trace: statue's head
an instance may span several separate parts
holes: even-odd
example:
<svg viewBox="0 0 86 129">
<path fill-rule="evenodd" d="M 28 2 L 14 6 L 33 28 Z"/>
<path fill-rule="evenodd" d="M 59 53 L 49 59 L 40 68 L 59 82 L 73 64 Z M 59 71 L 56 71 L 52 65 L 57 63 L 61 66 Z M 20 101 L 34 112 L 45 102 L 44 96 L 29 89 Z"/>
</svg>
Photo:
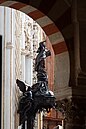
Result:
<svg viewBox="0 0 86 129">
<path fill-rule="evenodd" d="M 39 47 L 37 51 L 38 53 L 42 51 L 43 50 L 45 50 L 45 41 L 43 41 L 39 43 Z"/>
</svg>

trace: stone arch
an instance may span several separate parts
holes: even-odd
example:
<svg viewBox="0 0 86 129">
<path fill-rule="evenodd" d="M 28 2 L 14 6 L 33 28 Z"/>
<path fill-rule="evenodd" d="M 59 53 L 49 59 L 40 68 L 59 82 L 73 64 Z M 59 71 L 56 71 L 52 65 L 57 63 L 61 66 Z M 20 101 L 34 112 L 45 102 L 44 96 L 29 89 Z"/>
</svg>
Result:
<svg viewBox="0 0 86 129">
<path fill-rule="evenodd" d="M 68 50 L 66 45 L 65 40 L 63 36 L 57 27 L 52 20 L 43 13 L 38 10 L 38 9 L 31 6 L 32 5 L 22 3 L 17 1 L 11 1 L 1 0 L 0 5 L 0 6 L 4 6 L 16 9 L 23 12 L 29 16 L 39 24 L 44 31 L 48 37 L 52 45 L 55 55 L 55 83 L 56 87 L 64 87 L 68 86 L 69 80 L 70 68 L 69 59 L 69 55 Z M 56 92 L 60 91 L 58 90 L 58 88 Z"/>
</svg>

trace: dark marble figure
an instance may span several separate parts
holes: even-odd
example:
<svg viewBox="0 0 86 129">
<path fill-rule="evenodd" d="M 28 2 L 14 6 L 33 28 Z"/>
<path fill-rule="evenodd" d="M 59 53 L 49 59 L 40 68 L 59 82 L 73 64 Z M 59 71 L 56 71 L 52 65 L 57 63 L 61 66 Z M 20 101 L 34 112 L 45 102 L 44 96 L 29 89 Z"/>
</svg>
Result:
<svg viewBox="0 0 86 129">
<path fill-rule="evenodd" d="M 19 100 L 19 103 L 18 112 L 20 116 L 20 120 L 19 124 L 22 125 L 22 129 L 25 129 L 25 121 L 27 121 L 27 128 L 29 129 L 33 129 L 34 127 L 34 122 L 36 114 L 36 113 L 41 111 L 45 108 L 48 113 L 52 107 L 53 108 L 55 105 L 55 98 L 53 92 L 48 89 L 48 79 L 47 74 L 45 68 L 45 60 L 48 56 L 52 55 L 51 54 L 50 50 L 47 50 L 46 46 L 45 48 L 45 41 L 39 43 L 39 47 L 37 51 L 38 54 L 35 60 L 35 70 L 37 73 L 37 83 L 31 86 L 28 86 L 27 90 L 26 91 L 26 87 L 25 83 L 18 79 L 16 81 L 18 88 L 19 86 L 20 91 L 24 92 L 23 93 Z"/>
</svg>

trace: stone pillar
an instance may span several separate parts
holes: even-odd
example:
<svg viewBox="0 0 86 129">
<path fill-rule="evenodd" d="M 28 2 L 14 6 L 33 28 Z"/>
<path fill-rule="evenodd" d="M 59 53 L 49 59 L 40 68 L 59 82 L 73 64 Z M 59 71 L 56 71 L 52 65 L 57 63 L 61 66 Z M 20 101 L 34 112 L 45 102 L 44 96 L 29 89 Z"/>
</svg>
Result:
<svg viewBox="0 0 86 129">
<path fill-rule="evenodd" d="M 2 84 L 2 89 L 1 94 L 2 92 L 1 97 L 2 95 L 1 106 L 1 128 L 3 129 L 4 125 L 3 120 L 4 122 L 4 112 L 3 114 L 4 110 L 4 103 L 3 105 L 4 97 L 4 79 L 5 73 L 3 65 L 4 65 L 5 61 L 5 51 L 3 51 L 5 49 L 4 46 L 4 37 L 3 39 L 4 35 L 4 24 L 3 23 L 4 19 L 4 15 L 5 11 L 4 13 L 4 7 L 0 7 L 0 12 L 2 12 L 0 15 L 1 18 L 0 23 L 0 35 L 2 35 L 2 56 L 3 57 L 2 60 L 2 81 L 3 79 Z M 4 72 L 3 73 L 3 71 L 4 71 Z"/>
<path fill-rule="evenodd" d="M 73 33 L 74 41 L 73 39 L 74 43 L 74 69 L 72 69 L 74 73 L 73 77 L 72 75 L 73 79 L 72 84 L 75 85 L 77 85 L 77 81 L 78 75 L 81 69 L 80 66 L 80 44 L 79 40 L 80 42 L 79 37 L 79 22 L 77 16 L 77 0 L 72 0 L 71 14 L 72 21 L 73 27 Z"/>
<path fill-rule="evenodd" d="M 15 82 L 16 80 L 17 79 L 21 79 L 22 78 L 22 74 L 21 65 L 22 65 L 21 60 L 21 41 L 22 27 L 21 29 L 22 26 L 21 15 L 19 11 L 17 10 L 15 11 L 14 12 L 15 22 L 14 26 L 15 30 L 14 35 L 15 33 L 15 59 L 14 57 L 15 65 L 14 69 L 15 71 Z M 15 119 L 15 128 L 17 129 L 17 128 L 19 124 L 19 116 L 17 112 L 18 108 L 19 94 L 20 96 L 19 90 L 16 85 L 15 83 L 15 111 L 14 115 Z"/>
<path fill-rule="evenodd" d="M 21 18 L 22 22 L 22 28 L 21 26 L 22 31 L 21 34 L 22 32 L 21 37 L 21 72 L 22 70 L 21 80 L 25 81 L 25 54 L 26 56 L 25 49 L 25 38 L 24 29 L 25 19 L 25 15 L 26 14 L 22 13 L 21 14 L 22 20 Z"/>
<path fill-rule="evenodd" d="M 72 79 L 72 86 L 77 85 L 75 86 L 79 86 L 83 85 L 85 88 L 86 82 L 86 67 L 85 63 L 86 57 L 86 46 L 85 48 L 86 40 L 85 36 L 86 30 L 86 16 L 85 18 L 86 11 L 85 9 L 86 5 L 83 4 L 86 4 L 82 2 L 82 5 L 80 1 L 76 0 L 72 0 L 71 14 L 72 16 L 73 32 L 73 36 L 74 38 L 73 37 L 74 41 L 73 39 L 74 43 L 74 56 L 71 64 L 75 65 L 72 68 L 73 74 L 71 75 Z"/>
<path fill-rule="evenodd" d="M 85 37 L 86 31 L 86 4 L 83 0 L 82 2 L 77 0 L 77 4 L 78 10 L 77 15 L 79 23 L 79 29 L 80 27 L 79 32 L 80 46 L 80 61 L 82 73 L 86 75 L 86 67 L 85 63 L 86 59 L 86 35 Z"/>
<path fill-rule="evenodd" d="M 66 108 L 66 110 L 65 114 L 67 119 L 66 118 L 65 125 L 65 129 L 85 129 L 86 123 L 85 121 L 86 117 L 86 105 L 85 107 L 86 103 L 86 67 L 85 62 L 86 56 L 85 52 L 86 50 L 85 43 L 86 39 L 84 33 L 84 29 L 86 33 L 86 31 L 85 24 L 84 27 L 82 23 L 83 19 L 83 18 L 80 17 L 80 14 L 83 14 L 84 16 L 84 11 L 83 13 L 82 8 L 83 2 L 81 5 L 81 2 L 77 0 L 72 0 L 72 20 L 74 32 L 74 69 L 72 69 L 74 73 L 73 79 L 72 92 L 72 97 L 71 102 L 69 99 L 68 102 L 69 103 L 71 104 L 66 106 L 68 106 L 68 108 Z M 84 20 L 86 20 L 85 18 Z"/>
<path fill-rule="evenodd" d="M 80 27 L 79 32 L 80 47 L 80 61 L 81 69 L 80 73 L 78 77 L 78 85 L 81 86 L 85 87 L 85 91 L 86 89 L 86 64 L 85 66 L 86 62 L 86 35 L 85 37 L 86 31 L 86 16 L 85 18 L 86 14 L 86 3 L 84 1 L 80 2 L 82 1 L 78 1 L 77 4 L 78 10 L 77 15 L 79 23 L 79 29 Z"/>
<path fill-rule="evenodd" d="M 8 34 L 10 33 L 11 35 L 11 24 L 12 26 L 11 21 L 11 13 L 10 9 L 6 9 L 5 7 L 4 11 L 5 11 L 4 15 L 5 19 L 5 23 L 4 26 L 5 30 L 4 43 L 4 53 L 5 55 L 4 60 L 5 58 L 4 63 L 4 82 L 5 80 L 4 85 L 4 101 L 3 99 L 4 103 L 4 129 L 8 128 L 11 129 L 12 126 L 11 123 L 12 125 L 11 120 L 11 96 L 12 98 L 11 93 L 11 68 L 10 70 L 11 64 L 11 58 L 12 60 L 11 55 L 11 51 L 10 47 L 11 48 L 10 46 L 12 42 L 11 37 L 12 36 Z"/>
</svg>

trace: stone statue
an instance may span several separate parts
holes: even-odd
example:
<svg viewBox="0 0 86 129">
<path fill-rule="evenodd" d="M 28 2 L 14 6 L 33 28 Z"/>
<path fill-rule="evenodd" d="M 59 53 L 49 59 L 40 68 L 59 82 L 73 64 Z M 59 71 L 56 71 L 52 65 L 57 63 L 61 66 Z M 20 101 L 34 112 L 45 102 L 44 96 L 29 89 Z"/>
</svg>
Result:
<svg viewBox="0 0 86 129">
<path fill-rule="evenodd" d="M 27 125 L 28 129 L 33 129 L 34 125 L 34 121 L 35 119 L 36 113 L 41 111 L 45 108 L 48 113 L 52 107 L 53 108 L 55 105 L 55 99 L 54 95 L 52 91 L 49 91 L 48 86 L 48 79 L 47 74 L 45 68 L 45 60 L 48 56 L 52 55 L 51 54 L 50 50 L 47 50 L 46 46 L 45 48 L 45 41 L 39 43 L 39 47 L 37 51 L 38 54 L 35 61 L 35 70 L 37 73 L 37 83 L 31 86 L 28 86 L 28 88 L 26 91 L 26 87 L 25 83 L 18 79 L 16 81 L 18 88 L 19 86 L 20 91 L 24 92 L 23 93 L 23 94 L 20 98 L 19 103 L 18 112 L 20 116 L 20 120 L 19 124 L 21 125 L 22 123 L 22 129 L 24 129 L 25 123 L 25 121 L 27 121 Z"/>
</svg>

